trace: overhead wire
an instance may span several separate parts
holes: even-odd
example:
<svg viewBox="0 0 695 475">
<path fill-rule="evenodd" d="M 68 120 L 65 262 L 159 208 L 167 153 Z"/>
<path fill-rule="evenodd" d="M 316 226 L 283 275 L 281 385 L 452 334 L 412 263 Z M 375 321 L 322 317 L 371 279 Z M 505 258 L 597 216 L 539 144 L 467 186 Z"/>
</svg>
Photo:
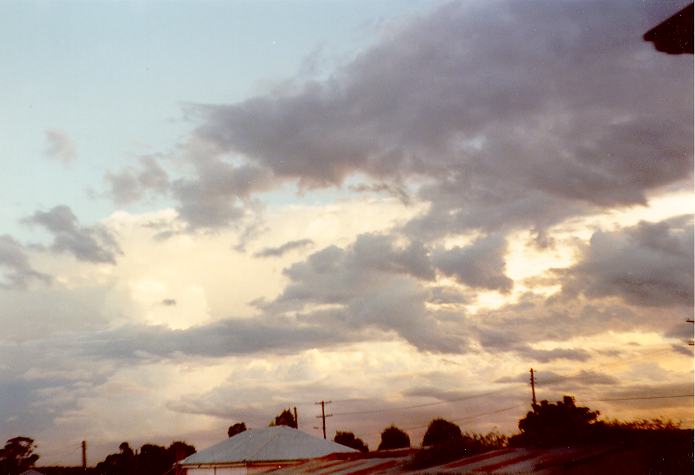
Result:
<svg viewBox="0 0 695 475">
<path fill-rule="evenodd" d="M 389 412 L 405 410 L 425 407 L 429 407 L 468 400 L 508 391 L 508 388 L 502 388 L 497 390 L 481 393 L 463 396 L 429 403 L 425 403 L 406 406 L 402 406 L 391 408 L 376 409 L 333 413 L 333 416 L 358 415 L 363 414 L 371 414 L 385 412 Z M 514 383 L 506 383 L 509 384 L 520 384 L 516 382 Z"/>
</svg>

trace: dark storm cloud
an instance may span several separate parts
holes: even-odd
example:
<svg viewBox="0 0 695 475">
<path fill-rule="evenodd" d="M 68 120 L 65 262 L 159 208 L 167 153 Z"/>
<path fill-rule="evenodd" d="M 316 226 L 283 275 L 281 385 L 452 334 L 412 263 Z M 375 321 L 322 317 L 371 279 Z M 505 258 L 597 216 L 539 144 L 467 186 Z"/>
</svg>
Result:
<svg viewBox="0 0 695 475">
<path fill-rule="evenodd" d="M 642 222 L 636 226 L 613 232 L 595 232 L 579 263 L 569 271 L 560 273 L 568 278 L 564 286 L 569 293 L 581 292 L 590 297 L 617 296 L 629 304 L 638 306 L 643 305 L 656 307 L 674 305 L 693 306 L 693 224 L 691 215 L 656 223 Z"/>
<path fill-rule="evenodd" d="M 116 256 L 121 253 L 120 249 L 112 233 L 102 225 L 80 226 L 76 217 L 70 208 L 64 205 L 59 205 L 48 211 L 37 211 L 31 216 L 22 221 L 29 224 L 42 226 L 53 235 L 53 241 L 50 247 L 54 252 L 66 252 L 71 254 L 79 260 L 100 263 L 115 263 Z"/>
<path fill-rule="evenodd" d="M 291 251 L 305 248 L 314 244 L 314 242 L 310 239 L 302 239 L 287 242 L 277 247 L 267 247 L 259 251 L 254 254 L 255 257 L 280 257 L 287 253 Z"/>
<path fill-rule="evenodd" d="M 23 246 L 9 235 L 0 235 L 0 287 L 11 288 L 24 288 L 31 280 L 37 280 L 46 282 L 50 280 L 50 277 L 34 270 L 31 266 L 27 255 Z"/>
<path fill-rule="evenodd" d="M 128 204 L 140 200 L 149 192 L 165 193 L 169 187 L 169 179 L 166 172 L 153 156 L 142 156 L 138 162 L 138 168 L 129 167 L 117 173 L 107 172 L 104 178 L 110 189 L 110 194 L 113 200 L 118 204 Z"/>
<path fill-rule="evenodd" d="M 451 249 L 440 251 L 434 254 L 433 261 L 439 271 L 448 276 L 453 276 L 458 281 L 469 286 L 506 292 L 510 291 L 514 282 L 504 274 L 507 244 L 503 236 L 493 235 L 478 240 L 472 244 L 463 248 L 457 246 Z"/>
<path fill-rule="evenodd" d="M 649 5 L 630 1 L 602 2 L 544 2 L 531 7 L 517 2 L 451 3 L 385 36 L 326 80 L 309 82 L 291 92 L 256 97 L 240 103 L 198 108 L 205 119 L 195 138 L 221 151 L 236 153 L 281 177 L 295 179 L 305 186 L 338 186 L 356 171 L 378 179 L 426 178 L 430 182 L 420 190 L 419 198 L 433 203 L 428 213 L 408 227 L 413 233 L 433 237 L 470 228 L 499 229 L 517 226 L 542 228 L 570 215 L 611 206 L 646 203 L 646 192 L 666 184 L 690 179 L 692 172 L 692 58 L 661 56 L 640 39 L 643 33 L 675 8 L 672 4 Z"/>
</svg>

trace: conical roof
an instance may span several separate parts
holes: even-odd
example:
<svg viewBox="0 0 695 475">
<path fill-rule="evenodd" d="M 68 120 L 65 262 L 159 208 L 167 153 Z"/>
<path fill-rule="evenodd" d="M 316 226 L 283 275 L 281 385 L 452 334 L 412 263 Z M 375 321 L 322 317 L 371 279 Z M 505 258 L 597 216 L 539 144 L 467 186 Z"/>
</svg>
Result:
<svg viewBox="0 0 695 475">
<path fill-rule="evenodd" d="M 259 462 L 301 460 L 320 457 L 334 453 L 344 453 L 357 452 L 356 450 L 321 438 L 316 437 L 286 426 L 277 426 L 265 428 L 247 430 L 206 449 L 191 455 L 179 463 L 183 465 L 213 464 L 243 462 Z"/>
</svg>

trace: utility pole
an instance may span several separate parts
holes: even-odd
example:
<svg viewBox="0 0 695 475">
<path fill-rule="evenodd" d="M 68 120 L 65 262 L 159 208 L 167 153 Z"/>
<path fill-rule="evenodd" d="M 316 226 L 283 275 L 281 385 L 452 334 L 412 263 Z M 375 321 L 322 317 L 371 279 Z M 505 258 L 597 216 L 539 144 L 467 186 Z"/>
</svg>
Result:
<svg viewBox="0 0 695 475">
<path fill-rule="evenodd" d="M 82 454 L 82 467 L 85 472 L 87 469 L 87 454 L 86 452 L 87 448 L 87 444 L 86 440 L 81 442 Z"/>
<path fill-rule="evenodd" d="M 297 410 L 296 406 L 293 408 L 295 423 L 297 429 L 299 428 L 298 417 Z"/>
<path fill-rule="evenodd" d="M 531 368 L 530 371 L 530 380 L 532 392 L 532 406 L 535 411 L 535 407 L 537 404 L 535 390 L 535 377 L 533 368 Z"/>
<path fill-rule="evenodd" d="M 325 411 L 325 405 L 331 403 L 331 401 L 323 401 L 323 400 L 319 402 L 315 402 L 316 405 L 320 404 L 322 413 L 321 416 L 316 416 L 317 418 L 321 418 L 322 422 L 323 438 L 326 439 L 326 418 L 332 416 L 332 414 L 326 414 Z"/>
</svg>

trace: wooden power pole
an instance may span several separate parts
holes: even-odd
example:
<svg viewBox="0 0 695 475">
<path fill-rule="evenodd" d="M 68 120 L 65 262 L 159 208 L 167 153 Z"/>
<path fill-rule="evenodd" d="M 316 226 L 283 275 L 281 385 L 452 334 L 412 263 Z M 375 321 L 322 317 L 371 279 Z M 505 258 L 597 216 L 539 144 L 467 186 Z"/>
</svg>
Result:
<svg viewBox="0 0 695 475">
<path fill-rule="evenodd" d="M 534 407 L 534 410 L 537 404 L 535 390 L 535 379 L 534 370 L 532 367 L 530 370 L 530 381 L 532 392 L 532 407 Z"/>
<path fill-rule="evenodd" d="M 333 416 L 330 414 L 326 414 L 325 411 L 325 405 L 331 403 L 331 401 L 323 401 L 323 400 L 319 402 L 314 403 L 316 404 L 320 404 L 322 413 L 321 416 L 316 416 L 317 418 L 321 418 L 322 420 L 322 424 L 323 438 L 325 439 L 327 438 L 326 433 L 326 418 Z"/>
<path fill-rule="evenodd" d="M 87 469 L 87 444 L 86 440 L 81 442 L 82 456 L 82 467 L 85 472 Z"/>
</svg>

